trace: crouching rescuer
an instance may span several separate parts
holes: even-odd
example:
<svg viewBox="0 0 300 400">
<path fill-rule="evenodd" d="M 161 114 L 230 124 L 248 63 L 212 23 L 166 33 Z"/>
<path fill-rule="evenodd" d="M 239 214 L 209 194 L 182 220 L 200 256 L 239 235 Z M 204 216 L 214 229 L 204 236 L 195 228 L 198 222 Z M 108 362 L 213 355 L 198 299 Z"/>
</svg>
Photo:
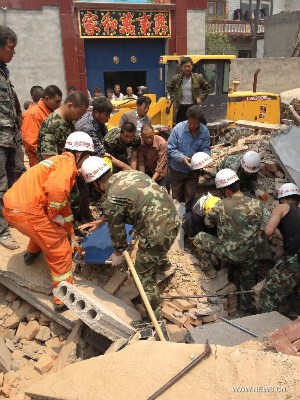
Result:
<svg viewBox="0 0 300 400">
<path fill-rule="evenodd" d="M 83 132 L 73 132 L 67 137 L 64 153 L 42 161 L 27 171 L 6 193 L 4 199 L 4 216 L 8 223 L 22 233 L 30 238 L 27 250 L 24 255 L 24 261 L 26 265 L 31 265 L 39 253 L 43 250 L 52 278 L 52 288 L 56 287 L 62 280 L 73 284 L 72 261 L 72 254 L 78 244 L 75 238 L 73 226 L 73 217 L 68 199 L 71 190 L 82 163 L 90 154 L 94 154 L 94 147 L 93 142 L 89 135 Z M 62 309 L 64 306 L 60 300 L 54 296 L 54 306 L 56 310 Z"/>
<path fill-rule="evenodd" d="M 138 250 L 136 255 L 135 268 L 155 315 L 157 319 L 161 319 L 160 293 L 156 280 L 156 272 L 167 263 L 167 253 L 177 236 L 180 222 L 173 202 L 166 191 L 162 188 L 152 179 L 142 172 L 136 171 L 123 171 L 113 175 L 109 166 L 103 159 L 96 157 L 90 157 L 82 164 L 82 174 L 86 182 L 91 183 L 98 192 L 105 193 L 105 199 L 103 205 L 103 212 L 108 225 L 110 234 L 115 251 L 111 258 L 113 267 L 120 265 L 124 261 L 123 253 L 128 246 L 125 228 L 125 224 L 131 224 L 139 239 Z M 105 220 L 103 219 L 90 223 L 90 227 L 97 227 Z"/>
</svg>

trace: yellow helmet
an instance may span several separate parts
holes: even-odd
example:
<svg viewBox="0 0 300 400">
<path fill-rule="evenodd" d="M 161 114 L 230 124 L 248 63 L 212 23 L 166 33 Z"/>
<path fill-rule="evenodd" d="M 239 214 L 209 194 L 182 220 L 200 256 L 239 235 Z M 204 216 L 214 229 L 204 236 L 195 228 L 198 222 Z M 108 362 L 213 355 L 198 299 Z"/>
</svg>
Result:
<svg viewBox="0 0 300 400">
<path fill-rule="evenodd" d="M 219 197 L 213 196 L 209 196 L 205 202 L 204 204 L 203 211 L 205 216 L 207 216 L 211 210 L 215 207 L 216 203 L 220 201 L 221 199 Z"/>
<path fill-rule="evenodd" d="M 103 161 L 105 161 L 108 166 L 109 166 L 111 171 L 113 171 L 113 166 L 112 161 L 110 157 L 103 157 Z"/>
</svg>

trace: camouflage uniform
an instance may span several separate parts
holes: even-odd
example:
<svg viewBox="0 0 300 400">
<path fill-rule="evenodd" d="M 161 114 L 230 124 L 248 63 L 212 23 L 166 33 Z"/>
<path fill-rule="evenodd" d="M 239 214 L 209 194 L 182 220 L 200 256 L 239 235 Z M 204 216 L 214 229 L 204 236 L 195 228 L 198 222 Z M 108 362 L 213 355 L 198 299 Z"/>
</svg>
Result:
<svg viewBox="0 0 300 400">
<path fill-rule="evenodd" d="M 250 194 L 255 197 L 255 192 L 258 188 L 257 178 L 257 174 L 246 175 L 243 170 L 241 166 L 241 160 L 244 154 L 239 154 L 233 155 L 223 158 L 225 159 L 217 166 L 217 173 L 222 169 L 228 168 L 233 170 L 238 175 L 240 182 L 240 190 L 245 194 Z"/>
<path fill-rule="evenodd" d="M 43 160 L 43 155 L 48 157 L 63 153 L 67 137 L 76 130 L 72 121 L 65 121 L 55 110 L 42 124 L 39 130 L 38 137 L 38 142 L 37 153 L 39 162 Z"/>
<path fill-rule="evenodd" d="M 15 107 L 17 116 L 17 126 L 18 130 L 16 135 L 15 164 L 15 180 L 19 179 L 20 176 L 25 172 L 26 172 L 26 168 L 24 162 L 24 156 L 23 143 L 20 128 L 21 130 L 22 120 L 22 111 L 20 103 L 17 95 L 15 91 L 13 89 L 13 94 L 15 103 Z"/>
<path fill-rule="evenodd" d="M 192 86 L 192 93 L 193 103 L 196 104 L 196 100 L 199 96 L 202 101 L 206 99 L 210 92 L 210 86 L 204 79 L 202 74 L 193 73 L 191 74 Z M 182 86 L 183 74 L 181 73 L 175 75 L 167 86 L 167 90 L 170 96 L 174 101 L 173 105 L 174 109 L 174 117 L 175 119 L 182 99 Z"/>
<path fill-rule="evenodd" d="M 241 193 L 237 193 L 232 196 L 218 202 L 205 219 L 205 223 L 210 227 L 217 226 L 218 236 L 217 238 L 201 231 L 194 239 L 194 243 L 201 255 L 201 263 L 205 268 L 213 269 L 214 267 L 211 255 L 216 257 L 229 263 L 240 267 L 241 273 L 240 287 L 242 291 L 250 290 L 256 283 L 256 278 L 258 258 L 257 252 L 258 234 L 258 230 L 264 230 L 267 221 L 265 219 L 264 206 L 258 200 L 247 197 Z M 243 310 L 252 310 L 252 300 L 250 294 L 243 294 L 240 299 L 240 305 Z"/>
<path fill-rule="evenodd" d="M 9 78 L 9 72 L 5 64 L 0 63 L 0 236 L 6 236 L 9 232 L 9 227 L 3 216 L 3 197 L 8 188 L 15 182 L 15 150 L 17 146 L 16 140 L 16 136 L 18 132 L 18 118 L 15 106 L 15 99 L 12 85 Z"/>
<path fill-rule="evenodd" d="M 227 168 L 231 169 L 236 172 L 239 178 L 240 182 L 240 190 L 246 195 L 251 197 L 255 197 L 255 191 L 259 189 L 259 186 L 257 180 L 257 174 L 246 175 L 243 170 L 241 166 L 241 160 L 244 154 L 239 154 L 226 157 L 217 167 L 217 173 L 222 169 Z M 272 260 L 272 256 L 269 243 L 267 238 L 264 232 L 258 245 L 258 260 Z M 267 217 L 269 218 L 270 216 L 266 209 L 263 210 L 268 213 Z"/>
<path fill-rule="evenodd" d="M 76 130 L 73 122 L 64 120 L 55 110 L 42 124 L 39 130 L 38 137 L 38 141 L 37 154 L 39 162 L 43 160 L 43 156 L 50 157 L 58 154 L 59 155 L 63 153 L 67 137 Z M 76 182 L 71 191 L 69 199 L 74 217 L 76 220 L 80 210 L 80 195 Z"/>
<path fill-rule="evenodd" d="M 289 210 L 281 219 L 277 227 L 283 238 L 283 245 L 284 255 L 280 261 L 270 270 L 266 278 L 265 284 L 260 295 L 259 309 L 263 312 L 268 312 L 278 310 L 279 306 L 291 295 L 290 302 L 291 310 L 293 307 L 293 296 L 296 301 L 300 299 L 300 229 L 299 225 L 300 221 L 300 209 L 296 203 L 291 203 L 289 206 Z M 299 315 L 299 308 L 296 304 L 295 310 Z"/>
<path fill-rule="evenodd" d="M 123 252 L 127 247 L 125 227 L 125 223 L 133 225 L 134 232 L 138 233 L 139 239 L 139 246 L 136 258 L 135 267 L 153 310 L 157 318 L 161 318 L 160 297 L 159 289 L 156 282 L 156 270 L 161 267 L 166 258 L 166 254 L 175 239 L 177 235 L 180 222 L 173 202 L 166 191 L 145 174 L 137 171 L 124 171 L 116 174 L 111 177 L 108 182 L 108 186 L 105 194 L 106 198 L 103 204 L 104 213 L 109 226 L 110 233 L 114 248 L 117 252 Z"/>
<path fill-rule="evenodd" d="M 278 310 L 279 306 L 294 292 L 300 298 L 300 261 L 298 261 L 298 255 L 289 255 L 291 256 L 286 256 L 275 265 L 269 273 L 264 286 L 260 293 L 259 308 L 260 312 L 269 312 Z"/>
<path fill-rule="evenodd" d="M 133 150 L 138 150 L 140 146 L 141 141 L 138 135 L 136 135 L 131 145 L 129 146 L 121 142 L 119 137 L 121 129 L 119 128 L 115 128 L 110 130 L 105 137 L 103 142 L 105 149 L 109 154 L 128 165 L 130 165 L 131 154 Z M 114 166 L 114 172 L 118 172 L 120 170 Z"/>
</svg>

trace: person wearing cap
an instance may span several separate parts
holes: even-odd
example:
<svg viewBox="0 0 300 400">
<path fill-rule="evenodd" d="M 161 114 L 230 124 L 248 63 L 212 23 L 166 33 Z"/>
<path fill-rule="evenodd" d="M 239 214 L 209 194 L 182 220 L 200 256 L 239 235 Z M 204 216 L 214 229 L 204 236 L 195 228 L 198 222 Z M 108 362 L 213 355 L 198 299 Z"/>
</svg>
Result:
<svg viewBox="0 0 300 400">
<path fill-rule="evenodd" d="M 210 155 L 210 135 L 208 129 L 202 122 L 204 118 L 200 107 L 195 105 L 190 107 L 187 112 L 187 121 L 179 123 L 173 128 L 168 141 L 167 152 L 170 175 L 170 180 L 173 198 L 182 203 L 187 203 L 195 197 L 199 181 L 200 169 L 191 165 L 191 158 L 198 152 L 203 152 Z"/>
<path fill-rule="evenodd" d="M 60 155 L 54 156 L 42 161 L 31 168 L 7 191 L 4 197 L 4 215 L 7 222 L 13 227 L 30 238 L 27 250 L 24 255 L 24 261 L 26 265 L 32 264 L 42 250 L 52 275 L 52 287 L 55 288 L 62 280 L 73 284 L 72 261 L 72 253 L 74 248 L 78 247 L 73 228 L 73 217 L 68 199 L 71 189 L 75 182 L 76 175 L 83 162 L 90 154 L 94 154 L 94 147 L 93 142 L 89 135 L 82 132 L 74 132 L 68 136 L 65 146 L 65 151 Z M 61 301 L 54 296 L 55 309 L 60 309 L 64 306 Z"/>
<path fill-rule="evenodd" d="M 266 312 L 277 311 L 287 298 L 292 294 L 300 298 L 300 210 L 298 206 L 300 202 L 300 189 L 294 183 L 285 183 L 279 188 L 278 195 L 279 204 L 273 210 L 271 218 L 266 227 L 265 232 L 267 236 L 272 236 L 278 228 L 283 238 L 283 246 L 284 254 L 281 260 L 270 270 L 260 294 L 259 307 L 259 312 Z M 296 313 L 299 315 L 299 308 Z"/>
<path fill-rule="evenodd" d="M 174 203 L 168 193 L 152 179 L 142 172 L 136 171 L 123 171 L 113 175 L 109 166 L 100 157 L 91 157 L 83 163 L 81 170 L 82 174 L 87 183 L 92 183 L 94 189 L 105 194 L 105 200 L 103 204 L 103 210 L 108 226 L 114 249 L 114 253 L 111 257 L 113 267 L 123 263 L 123 252 L 128 248 L 125 224 L 133 225 L 133 229 L 139 237 L 138 249 L 135 262 L 135 267 L 156 317 L 161 320 L 160 292 L 156 280 L 156 272 L 161 268 L 168 265 L 167 254 L 178 233 L 180 222 Z M 79 229 L 95 229 L 103 222 L 104 218 L 92 223 L 83 225 Z"/>
<path fill-rule="evenodd" d="M 214 270 L 214 264 L 211 257 L 213 254 L 218 260 L 222 260 L 234 265 L 240 269 L 240 287 L 241 291 L 249 291 L 256 283 L 256 275 L 258 266 L 257 253 L 258 238 L 261 231 L 263 231 L 268 220 L 268 215 L 262 203 L 256 199 L 245 196 L 240 190 L 240 182 L 238 176 L 233 170 L 227 169 L 223 169 L 217 173 L 215 180 L 216 188 L 220 190 L 224 198 L 216 203 L 212 210 L 208 213 L 205 219 L 206 225 L 210 227 L 217 227 L 217 238 L 205 232 L 198 233 L 194 239 L 194 243 L 199 252 L 200 258 L 200 264 L 203 269 L 210 270 L 212 275 Z M 240 300 L 240 308 L 245 311 L 254 312 L 251 295 L 246 293 L 241 295 Z"/>
<path fill-rule="evenodd" d="M 269 197 L 267 192 L 260 189 L 257 180 L 257 175 L 259 170 L 261 166 L 261 157 L 257 152 L 253 151 L 248 151 L 248 152 L 241 154 L 232 155 L 225 158 L 217 167 L 217 172 L 223 169 L 227 168 L 231 169 L 236 172 L 239 178 L 240 182 L 240 189 L 244 194 L 252 196 L 264 201 L 267 201 Z"/>
</svg>

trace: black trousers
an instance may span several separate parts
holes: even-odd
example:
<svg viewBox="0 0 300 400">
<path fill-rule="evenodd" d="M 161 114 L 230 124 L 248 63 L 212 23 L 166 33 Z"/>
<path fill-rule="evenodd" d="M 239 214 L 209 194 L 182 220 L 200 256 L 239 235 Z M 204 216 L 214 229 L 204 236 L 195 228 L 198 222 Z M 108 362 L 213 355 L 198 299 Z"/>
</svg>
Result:
<svg viewBox="0 0 300 400">
<path fill-rule="evenodd" d="M 183 104 L 185 105 L 180 105 L 176 116 L 176 123 L 182 122 L 187 120 L 186 114 L 187 110 L 194 104 Z"/>
</svg>

